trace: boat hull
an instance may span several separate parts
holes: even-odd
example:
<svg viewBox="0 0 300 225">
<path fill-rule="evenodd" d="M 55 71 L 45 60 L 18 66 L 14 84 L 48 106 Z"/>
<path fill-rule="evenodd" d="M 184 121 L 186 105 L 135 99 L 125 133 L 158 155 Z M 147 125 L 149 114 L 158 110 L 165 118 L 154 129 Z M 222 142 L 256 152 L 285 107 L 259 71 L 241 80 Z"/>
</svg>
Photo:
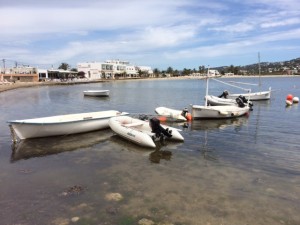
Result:
<svg viewBox="0 0 300 225">
<path fill-rule="evenodd" d="M 212 95 L 209 95 L 205 96 L 206 101 L 207 99 L 207 104 L 213 106 L 218 106 L 233 105 L 237 105 L 237 103 L 235 99 L 230 99 L 220 98 Z"/>
<path fill-rule="evenodd" d="M 235 99 L 241 95 L 246 97 L 248 99 L 252 101 L 269 100 L 271 97 L 271 90 L 267 91 L 259 92 L 248 93 L 238 94 L 230 94 L 226 97 L 230 99 Z"/>
<path fill-rule="evenodd" d="M 177 110 L 164 107 L 157 107 L 155 110 L 155 111 L 158 115 L 166 117 L 169 121 L 176 121 L 180 122 L 183 121 L 187 121 L 187 120 L 183 115 L 182 117 L 182 112 L 181 110 Z"/>
<path fill-rule="evenodd" d="M 208 106 L 192 105 L 192 117 L 195 119 L 225 119 L 239 117 L 245 115 L 249 112 L 250 108 L 247 106 L 243 107 L 243 108 L 235 106 Z"/>
<path fill-rule="evenodd" d="M 55 136 L 66 135 L 80 133 L 88 132 L 102 129 L 109 128 L 108 121 L 111 117 L 122 115 L 119 111 L 112 110 L 108 111 L 104 111 L 87 113 L 73 114 L 63 115 L 48 117 L 37 118 L 33 119 L 21 120 L 8 121 L 16 135 L 21 139 L 36 138 L 40 137 Z"/>
<path fill-rule="evenodd" d="M 109 90 L 90 90 L 86 91 L 83 91 L 84 95 L 87 96 L 101 97 L 105 97 L 109 96 Z"/>
<path fill-rule="evenodd" d="M 121 117 L 116 117 L 109 119 L 109 125 L 112 130 L 117 134 L 125 139 L 126 139 L 138 145 L 151 148 L 155 148 L 156 146 L 154 139 L 155 134 L 153 133 L 148 121 L 145 121 L 137 119 L 127 116 L 119 116 Z M 166 129 L 167 128 L 172 131 L 172 135 L 171 140 L 183 141 L 184 139 L 177 129 L 165 125 L 161 125 L 162 127 Z"/>
</svg>

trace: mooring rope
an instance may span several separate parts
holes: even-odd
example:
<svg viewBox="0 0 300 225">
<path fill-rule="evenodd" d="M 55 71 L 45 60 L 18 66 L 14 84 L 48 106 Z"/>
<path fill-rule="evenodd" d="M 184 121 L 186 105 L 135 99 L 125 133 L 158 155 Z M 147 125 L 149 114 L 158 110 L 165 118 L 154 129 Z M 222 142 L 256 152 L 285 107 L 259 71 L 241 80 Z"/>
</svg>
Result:
<svg viewBox="0 0 300 225">
<path fill-rule="evenodd" d="M 259 86 L 259 84 L 247 83 L 242 82 L 228 81 L 231 83 L 235 83 L 248 85 Z"/>
<path fill-rule="evenodd" d="M 215 81 L 228 85 L 236 88 L 241 89 L 248 92 L 251 92 L 251 89 L 248 89 L 244 88 L 231 84 L 230 84 L 226 82 L 221 81 L 214 78 L 210 78 L 213 79 Z"/>
</svg>

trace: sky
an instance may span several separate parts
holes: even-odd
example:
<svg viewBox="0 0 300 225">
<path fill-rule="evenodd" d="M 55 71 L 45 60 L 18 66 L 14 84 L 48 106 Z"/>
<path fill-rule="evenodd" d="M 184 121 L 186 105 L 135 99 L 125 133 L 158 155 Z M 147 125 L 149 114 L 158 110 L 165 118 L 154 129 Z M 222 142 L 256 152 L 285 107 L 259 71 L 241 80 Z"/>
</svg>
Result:
<svg viewBox="0 0 300 225">
<path fill-rule="evenodd" d="M 240 66 L 258 63 L 258 51 L 262 62 L 274 62 L 290 60 L 300 57 L 300 0 L 294 0 L 160 0 L 0 0 L 0 67 L 8 67 L 9 63 L 18 65 L 23 64 L 45 68 L 57 67 L 62 63 L 67 63 L 73 68 L 77 68 L 77 63 L 86 62 L 103 62 L 109 59 L 117 59 L 129 62 L 134 65 L 147 66 L 165 71 L 168 67 L 179 70 L 199 68 L 199 66 L 213 67 L 234 65 Z"/>
</svg>

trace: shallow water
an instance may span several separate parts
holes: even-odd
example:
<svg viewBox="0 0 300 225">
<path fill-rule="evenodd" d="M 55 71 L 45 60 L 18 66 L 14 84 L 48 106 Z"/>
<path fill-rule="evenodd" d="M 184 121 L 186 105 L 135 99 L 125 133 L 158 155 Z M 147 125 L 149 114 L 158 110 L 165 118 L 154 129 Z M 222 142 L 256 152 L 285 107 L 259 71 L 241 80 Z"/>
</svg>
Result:
<svg viewBox="0 0 300 225">
<path fill-rule="evenodd" d="M 168 142 L 154 151 L 137 146 L 116 136 L 108 129 L 84 134 L 27 140 L 12 146 L 9 127 L 5 121 L 63 114 L 115 109 L 133 114 L 154 114 L 154 109 L 159 106 L 181 109 L 192 104 L 204 104 L 205 80 L 176 80 L 126 81 L 66 86 L 26 88 L 0 93 L 1 116 L 0 123 L 0 224 L 73 224 L 72 219 L 80 219 L 74 224 L 138 224 L 141 219 L 148 219 L 159 224 L 300 224 L 300 178 L 299 104 L 285 108 L 285 97 L 289 94 L 300 97 L 300 77 L 293 78 L 262 78 L 265 91 L 270 85 L 274 90 L 271 101 L 254 102 L 254 109 L 249 116 L 231 120 L 193 121 L 189 124 L 175 123 L 169 124 L 181 129 L 185 139 L 184 143 Z M 84 89 L 110 89 L 110 97 L 106 98 L 83 97 Z M 225 90 L 240 92 L 210 80 L 210 94 L 219 95 Z M 109 193 L 120 193 L 123 197 L 122 201 L 114 201 L 107 198 Z M 257 78 L 234 79 L 234 81 L 257 82 Z"/>
</svg>

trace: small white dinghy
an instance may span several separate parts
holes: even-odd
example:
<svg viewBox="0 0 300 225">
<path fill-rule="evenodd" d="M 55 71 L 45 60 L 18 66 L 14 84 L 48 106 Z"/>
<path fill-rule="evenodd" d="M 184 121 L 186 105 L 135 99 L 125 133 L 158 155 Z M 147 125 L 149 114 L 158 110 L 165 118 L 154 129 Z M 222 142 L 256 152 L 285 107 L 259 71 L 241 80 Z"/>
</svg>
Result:
<svg viewBox="0 0 300 225">
<path fill-rule="evenodd" d="M 192 114 L 188 113 L 188 109 L 186 108 L 182 110 L 178 110 L 165 107 L 157 107 L 155 110 L 155 111 L 159 116 L 163 116 L 166 117 L 166 120 L 170 121 L 185 122 L 183 121 L 191 120 L 191 115 Z"/>
<path fill-rule="evenodd" d="M 179 141 L 184 141 L 184 137 L 180 134 L 178 129 L 164 125 L 160 125 L 160 121 L 155 117 L 150 119 L 150 121 L 145 121 L 127 116 L 118 116 L 120 117 L 109 118 L 109 124 L 110 128 L 117 134 L 122 137 L 139 145 L 152 148 L 155 148 L 156 146 L 155 142 L 164 138 Z"/>
<path fill-rule="evenodd" d="M 86 90 L 88 91 L 83 91 L 84 95 L 87 96 L 101 97 L 105 97 L 109 96 L 109 92 L 111 91 L 108 90 Z"/>
<path fill-rule="evenodd" d="M 12 134 L 16 134 L 20 139 L 34 138 L 43 137 L 65 135 L 80 133 L 89 132 L 102 129 L 109 128 L 108 121 L 111 117 L 119 116 L 124 115 L 128 115 L 128 113 L 122 113 L 118 111 L 114 110 L 109 110 L 107 111 L 103 111 L 83 113 L 62 115 L 29 119 L 19 120 L 14 120 L 8 121 L 9 125 L 11 128 Z"/>
</svg>

